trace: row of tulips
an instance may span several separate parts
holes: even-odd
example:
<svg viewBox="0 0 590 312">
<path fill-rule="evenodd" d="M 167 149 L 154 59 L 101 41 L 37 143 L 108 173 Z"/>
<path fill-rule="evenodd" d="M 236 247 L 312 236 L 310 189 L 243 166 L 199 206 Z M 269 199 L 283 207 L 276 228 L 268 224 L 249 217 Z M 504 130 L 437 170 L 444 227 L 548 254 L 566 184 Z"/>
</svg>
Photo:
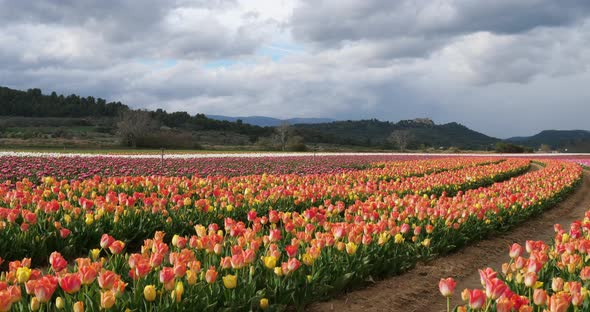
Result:
<svg viewBox="0 0 590 312">
<path fill-rule="evenodd" d="M 524 247 L 516 243 L 510 246 L 508 260 L 502 266 L 499 272 L 490 267 L 479 271 L 483 289 L 464 289 L 460 296 L 467 304 L 456 307 L 455 311 L 548 311 L 552 312 L 585 311 L 590 310 L 590 293 L 588 289 L 590 282 L 590 211 L 586 211 L 584 219 L 572 222 L 568 229 L 559 224 L 554 224 L 555 236 L 553 242 L 549 244 L 542 241 L 527 241 Z M 441 279 L 440 285 L 441 291 L 448 298 L 453 295 L 456 284 L 452 278 Z"/>
<path fill-rule="evenodd" d="M 577 160 L 577 162 L 586 168 L 590 169 L 590 159 L 580 159 L 582 160 Z"/>
<path fill-rule="evenodd" d="M 427 157 L 421 156 L 405 156 L 367 155 L 361 156 L 340 155 L 336 156 L 316 156 L 265 157 L 181 158 L 166 158 L 162 161 L 159 157 L 147 158 L 115 157 L 96 156 L 92 157 L 68 156 L 57 157 L 33 156 L 0 156 L 0 181 L 28 178 L 33 181 L 38 181 L 47 176 L 51 176 L 57 179 L 86 179 L 98 175 L 105 177 L 116 176 L 158 175 L 163 176 L 212 176 L 216 175 L 231 176 L 237 176 L 272 172 L 278 174 L 305 174 L 328 173 L 332 174 L 370 167 L 371 163 L 398 160 L 422 159 Z"/>
<path fill-rule="evenodd" d="M 163 233 L 158 231 L 152 239 L 145 240 L 138 252 L 125 253 L 125 243 L 105 234 L 100 238 L 100 248 L 91 250 L 88 257 L 69 262 L 58 252 L 49 257 L 50 268 L 45 272 L 31 268 L 29 259 L 10 262 L 0 282 L 0 311 L 38 309 L 92 309 L 163 311 L 281 310 L 289 306 L 301 308 L 307 303 L 333 294 L 350 285 L 355 285 L 376 277 L 400 272 L 412 266 L 420 259 L 433 256 L 465 241 L 515 223 L 557 201 L 575 186 L 581 176 L 580 166 L 568 163 L 546 160 L 546 167 L 491 186 L 460 193 L 453 197 L 442 196 L 438 198 L 411 194 L 401 197 L 396 194 L 383 197 L 376 196 L 346 207 L 326 201 L 323 205 L 300 212 L 271 211 L 263 216 L 251 210 L 247 222 L 226 218 L 221 227 L 215 223 L 194 226 L 194 235 L 174 235 L 168 244 Z"/>
<path fill-rule="evenodd" d="M 316 183 L 317 187 L 297 192 L 298 186 L 289 184 L 273 187 L 266 192 L 258 192 L 256 196 L 247 192 L 240 194 L 241 189 L 251 189 L 241 185 L 234 188 L 228 185 L 225 189 L 207 186 L 208 180 L 196 178 L 166 177 L 107 178 L 82 181 L 60 182 L 47 178 L 43 184 L 36 186 L 30 182 L 21 182 L 0 186 L 0 202 L 9 208 L 0 208 L 0 250 L 5 250 L 3 257 L 12 260 L 27 256 L 36 259 L 45 259 L 51 251 L 59 251 L 68 257 L 76 256 L 83 252 L 104 233 L 125 238 L 126 242 L 135 246 L 158 230 L 185 235 L 189 233 L 195 224 L 222 223 L 225 217 L 246 221 L 254 210 L 259 216 L 271 211 L 303 211 L 317 203 L 322 203 L 328 199 L 340 208 L 371 196 L 403 195 L 410 192 L 418 195 L 457 191 L 489 184 L 523 172 L 528 166 L 528 160 L 508 160 L 503 162 L 480 166 L 473 165 L 463 169 L 417 177 L 388 181 L 350 183 L 341 186 Z M 325 180 L 336 180 L 328 175 Z"/>
</svg>

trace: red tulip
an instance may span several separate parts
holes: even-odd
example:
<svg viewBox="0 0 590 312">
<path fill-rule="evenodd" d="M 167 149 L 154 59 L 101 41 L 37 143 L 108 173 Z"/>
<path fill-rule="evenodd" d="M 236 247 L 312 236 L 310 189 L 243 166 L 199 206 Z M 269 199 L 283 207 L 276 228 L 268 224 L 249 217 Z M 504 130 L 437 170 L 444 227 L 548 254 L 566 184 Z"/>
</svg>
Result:
<svg viewBox="0 0 590 312">
<path fill-rule="evenodd" d="M 124 248 L 125 247 L 125 243 L 119 240 L 115 240 L 117 241 L 113 241 L 108 248 L 112 254 L 120 254 Z"/>
<path fill-rule="evenodd" d="M 68 294 L 72 294 L 79 291 L 82 283 L 79 274 L 72 273 L 68 273 L 63 276 L 64 277 L 59 278 L 59 284 L 62 289 Z"/>
<path fill-rule="evenodd" d="M 478 289 L 474 289 L 469 291 L 469 304 L 470 308 L 475 309 L 481 309 L 484 305 L 486 301 L 486 295 L 482 290 Z"/>
<path fill-rule="evenodd" d="M 67 238 L 71 233 L 71 231 L 70 230 L 65 228 L 61 228 L 60 231 L 60 237 L 63 239 Z"/>
<path fill-rule="evenodd" d="M 486 292 L 486 296 L 489 298 L 494 300 L 502 296 L 508 289 L 508 287 L 504 282 L 497 278 L 493 278 L 491 279 L 487 279 L 485 283 Z"/>
<path fill-rule="evenodd" d="M 159 275 L 160 282 L 164 284 L 165 288 L 170 291 L 174 288 L 174 280 L 175 276 L 173 268 L 169 267 L 163 267 L 160 272 Z"/>
<path fill-rule="evenodd" d="M 456 281 L 452 278 L 450 277 L 445 279 L 441 279 L 439 282 L 439 290 L 443 296 L 448 297 L 452 296 L 454 292 L 456 285 Z"/>
<path fill-rule="evenodd" d="M 50 301 L 53 294 L 58 284 L 55 277 L 49 276 L 45 276 L 40 279 L 35 281 L 34 286 L 33 292 L 35 296 L 39 301 L 41 303 L 46 303 Z"/>
<path fill-rule="evenodd" d="M 515 243 L 511 245 L 509 254 L 510 258 L 514 259 L 520 256 L 521 256 L 523 249 L 521 245 L 517 243 Z"/>
<path fill-rule="evenodd" d="M 297 255 L 298 247 L 299 246 L 293 245 L 287 245 L 286 247 L 285 245 L 285 250 L 288 256 L 291 258 L 295 257 Z"/>
<path fill-rule="evenodd" d="M 115 242 L 115 239 L 111 236 L 107 234 L 103 234 L 100 241 L 100 245 L 102 249 L 106 249 L 110 247 L 113 242 Z"/>
<path fill-rule="evenodd" d="M 49 262 L 52 266 L 52 270 L 56 272 L 59 272 L 66 268 L 68 263 L 67 262 L 62 256 L 61 254 L 57 252 L 52 252 L 49 258 Z"/>
</svg>

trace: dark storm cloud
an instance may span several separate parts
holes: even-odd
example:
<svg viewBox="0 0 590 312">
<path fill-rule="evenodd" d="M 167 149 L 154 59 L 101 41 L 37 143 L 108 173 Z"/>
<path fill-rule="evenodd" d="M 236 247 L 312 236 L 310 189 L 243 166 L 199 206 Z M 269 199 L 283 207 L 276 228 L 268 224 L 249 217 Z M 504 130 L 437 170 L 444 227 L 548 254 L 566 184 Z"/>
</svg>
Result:
<svg viewBox="0 0 590 312">
<path fill-rule="evenodd" d="M 418 40 L 429 41 L 467 33 L 483 31 L 501 34 L 512 34 L 525 32 L 538 27 L 550 27 L 570 25 L 590 14 L 590 1 L 582 0 L 524 0 L 520 1 L 508 0 L 481 1 L 463 0 L 442 0 L 438 1 L 426 0 L 368 0 L 362 1 L 340 0 L 304 0 L 304 4 L 295 10 L 291 23 L 294 35 L 298 38 L 324 46 L 340 45 L 347 42 L 371 39 L 376 40 L 390 40 L 395 46 L 399 38 L 411 37 Z M 424 49 L 428 50 L 433 47 L 423 43 Z M 422 54 L 422 50 L 416 50 L 417 54 Z"/>
</svg>

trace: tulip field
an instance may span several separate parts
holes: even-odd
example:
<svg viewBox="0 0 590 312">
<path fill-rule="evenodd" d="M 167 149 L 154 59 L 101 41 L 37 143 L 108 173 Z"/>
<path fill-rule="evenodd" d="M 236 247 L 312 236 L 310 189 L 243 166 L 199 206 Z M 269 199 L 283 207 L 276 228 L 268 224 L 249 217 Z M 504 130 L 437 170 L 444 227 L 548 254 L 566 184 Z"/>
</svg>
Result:
<svg viewBox="0 0 590 312">
<path fill-rule="evenodd" d="M 590 307 L 590 267 L 589 263 L 590 243 L 590 210 L 588 210 L 582 220 L 578 220 L 572 223 L 569 228 L 564 228 L 559 224 L 554 225 L 555 235 L 552 244 L 541 241 L 527 241 L 524 247 L 516 243 L 510 246 L 507 260 L 498 272 L 491 268 L 479 269 L 482 289 L 464 289 L 460 296 L 467 303 L 455 309 L 459 311 L 553 311 L 557 312 L 574 311 L 588 311 Z M 456 285 L 452 278 L 441 279 L 439 286 L 442 294 L 447 297 L 451 296 Z"/>
<path fill-rule="evenodd" d="M 0 311 L 100 311 L 244 311 L 302 309 L 309 303 L 323 300 L 368 281 L 404 272 L 419 263 L 513 226 L 559 202 L 581 182 L 583 170 L 578 163 L 566 160 L 493 157 L 351 156 L 175 159 L 98 157 L 0 157 Z M 556 244 L 550 245 L 538 242 L 526 243 L 527 258 L 520 246 L 514 246 L 503 274 L 482 269 L 482 280 L 493 296 L 481 290 L 467 290 L 468 305 L 456 309 L 500 309 L 505 304 L 533 307 L 533 300 L 540 300 L 538 306 L 580 300 L 580 307 L 588 307 L 586 281 L 590 282 L 590 267 L 584 267 L 590 248 L 590 211 L 586 218 L 567 231 L 556 226 Z M 440 285 L 445 296 L 454 292 L 453 279 L 444 279 Z M 560 276 L 562 285 L 551 289 L 552 277 Z"/>
<path fill-rule="evenodd" d="M 482 288 L 464 289 L 460 295 L 465 304 L 455 307 L 452 311 L 546 311 L 555 312 L 578 311 L 590 311 L 590 206 L 584 215 L 569 225 L 555 224 L 553 228 L 555 235 L 551 242 L 527 240 L 525 246 L 515 243 L 509 246 L 506 260 L 500 268 L 483 268 L 478 271 Z M 442 278 L 439 284 L 439 289 L 442 295 L 446 297 L 448 302 L 455 291 L 456 283 L 453 278 Z M 569 160 L 586 168 L 590 165 L 590 160 L 582 159 Z"/>
</svg>

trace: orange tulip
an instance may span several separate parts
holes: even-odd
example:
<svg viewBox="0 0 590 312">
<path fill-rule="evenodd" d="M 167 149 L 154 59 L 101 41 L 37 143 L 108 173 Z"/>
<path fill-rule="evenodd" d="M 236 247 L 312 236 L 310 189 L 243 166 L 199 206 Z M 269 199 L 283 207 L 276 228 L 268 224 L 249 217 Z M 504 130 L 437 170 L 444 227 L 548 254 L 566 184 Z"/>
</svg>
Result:
<svg viewBox="0 0 590 312">
<path fill-rule="evenodd" d="M 84 302 L 82 301 L 77 301 L 73 306 L 73 311 L 76 312 L 84 312 Z"/>
<path fill-rule="evenodd" d="M 215 267 L 211 266 L 206 272 L 205 276 L 205 280 L 210 284 L 214 283 L 216 281 L 218 274 L 218 273 L 215 268 Z"/>
<path fill-rule="evenodd" d="M 96 278 L 97 274 L 98 274 L 97 271 L 93 265 L 87 265 L 79 267 L 78 272 L 80 274 L 80 278 L 83 285 L 89 285 L 93 283 Z"/>
<path fill-rule="evenodd" d="M 100 294 L 100 303 L 102 308 L 105 309 L 109 309 L 114 306 L 114 305 L 116 301 L 116 297 L 114 291 L 110 290 L 106 290 L 108 291 L 101 291 Z"/>
<path fill-rule="evenodd" d="M 113 272 L 108 270 L 103 270 L 99 273 L 98 278 L 98 282 L 99 286 L 103 289 L 112 289 L 115 282 L 115 281 L 119 279 L 119 276 Z"/>
<path fill-rule="evenodd" d="M 499 312 L 508 312 L 512 311 L 513 305 L 512 301 L 509 298 L 503 297 L 499 299 L 498 299 L 496 303 L 496 311 Z"/>
<path fill-rule="evenodd" d="M 556 277 L 552 279 L 552 289 L 554 292 L 558 292 L 562 290 L 564 285 L 564 280 L 560 277 Z"/>
<path fill-rule="evenodd" d="M 543 306 L 547 304 L 547 293 L 545 290 L 541 289 L 535 289 L 533 293 L 533 300 L 534 304 L 539 306 Z"/>
<path fill-rule="evenodd" d="M 4 290 L 2 291 L 0 291 L 0 312 L 6 312 L 10 311 L 13 301 L 12 303 L 12 298 L 9 293 L 8 291 Z"/>
<path fill-rule="evenodd" d="M 556 293 L 549 297 L 548 304 L 550 311 L 551 312 L 566 312 L 568 309 L 570 305 L 570 297 L 565 293 L 563 293 L 559 292 L 561 293 Z"/>
</svg>

